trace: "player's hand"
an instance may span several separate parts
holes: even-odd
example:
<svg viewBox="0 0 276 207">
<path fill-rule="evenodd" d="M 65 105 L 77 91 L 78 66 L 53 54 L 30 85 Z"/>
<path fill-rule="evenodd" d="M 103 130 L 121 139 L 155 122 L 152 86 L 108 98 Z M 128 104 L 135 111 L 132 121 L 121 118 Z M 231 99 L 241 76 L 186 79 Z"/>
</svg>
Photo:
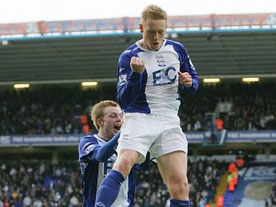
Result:
<svg viewBox="0 0 276 207">
<path fill-rule="evenodd" d="M 186 87 L 191 87 L 192 85 L 192 79 L 191 75 L 187 72 L 182 73 L 182 72 L 179 71 L 178 73 L 179 77 L 178 80 L 179 78 L 179 83 L 185 86 Z"/>
<path fill-rule="evenodd" d="M 133 72 L 136 72 L 142 74 L 144 72 L 145 68 L 145 63 L 143 59 L 136 57 L 132 57 L 130 63 L 131 68 Z"/>
</svg>

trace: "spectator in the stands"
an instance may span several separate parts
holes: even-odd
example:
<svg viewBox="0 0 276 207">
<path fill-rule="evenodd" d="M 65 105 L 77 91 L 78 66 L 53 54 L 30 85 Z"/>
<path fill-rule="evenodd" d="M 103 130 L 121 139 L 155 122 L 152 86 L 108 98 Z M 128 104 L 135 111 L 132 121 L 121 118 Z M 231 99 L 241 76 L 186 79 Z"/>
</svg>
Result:
<svg viewBox="0 0 276 207">
<path fill-rule="evenodd" d="M 95 103 L 104 99 L 110 99 L 115 100 L 116 86 L 110 85 L 97 88 L 97 90 L 89 90 L 83 91 L 80 87 L 44 86 L 35 89 L 15 92 L 11 90 L 0 90 L 0 135 L 27 134 L 69 134 L 74 133 L 78 134 L 82 133 L 82 124 L 80 118 L 83 113 L 87 114 L 88 109 Z M 232 109 L 231 113 L 222 114 L 221 118 L 224 123 L 224 129 L 231 130 L 257 130 L 276 129 L 276 95 L 275 91 L 276 83 L 272 82 L 246 85 L 247 84 L 236 84 L 229 82 L 230 83 L 221 84 L 214 86 L 202 86 L 197 97 L 189 97 L 189 102 L 183 102 L 180 108 L 181 126 L 184 131 L 208 130 L 204 118 L 206 112 L 214 113 L 218 102 L 226 100 L 232 103 Z M 93 129 L 92 122 L 87 122 L 88 126 L 89 130 Z M 88 101 L 87 97 L 90 97 Z"/>
</svg>

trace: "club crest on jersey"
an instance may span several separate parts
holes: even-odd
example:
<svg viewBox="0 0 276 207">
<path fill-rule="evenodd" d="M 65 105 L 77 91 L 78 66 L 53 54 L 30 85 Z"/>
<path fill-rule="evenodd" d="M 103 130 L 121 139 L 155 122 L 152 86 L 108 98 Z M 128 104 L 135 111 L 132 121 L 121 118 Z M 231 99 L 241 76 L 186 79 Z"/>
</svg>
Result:
<svg viewBox="0 0 276 207">
<path fill-rule="evenodd" d="M 155 71 L 152 73 L 153 77 L 153 86 L 158 86 L 163 85 L 170 84 L 174 83 L 177 77 L 176 70 L 174 67 L 167 67 L 169 68 L 162 69 Z"/>
<path fill-rule="evenodd" d="M 163 67 L 167 66 L 166 65 L 165 61 L 163 57 L 164 56 L 158 55 L 160 56 L 156 56 L 156 61 L 157 59 L 158 66 Z"/>
</svg>

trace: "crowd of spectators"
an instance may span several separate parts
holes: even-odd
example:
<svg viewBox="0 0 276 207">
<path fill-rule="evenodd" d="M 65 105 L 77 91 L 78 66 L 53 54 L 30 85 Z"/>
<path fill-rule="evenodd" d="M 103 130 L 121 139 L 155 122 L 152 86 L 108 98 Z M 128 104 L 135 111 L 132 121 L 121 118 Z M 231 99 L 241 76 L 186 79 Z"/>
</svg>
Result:
<svg viewBox="0 0 276 207">
<path fill-rule="evenodd" d="M 221 174 L 225 172 L 227 165 L 225 162 L 221 162 L 210 160 L 204 159 L 206 160 L 200 160 L 196 162 L 188 162 L 188 176 L 190 192 L 190 198 L 191 206 L 196 207 L 204 206 L 204 204 L 209 202 L 213 200 L 216 192 L 216 188 L 218 184 Z M 149 171 L 138 173 L 136 176 L 137 189 L 136 196 L 135 207 L 169 207 L 169 193 L 165 185 L 162 181 L 161 177 L 157 169 L 156 165 L 150 167 Z"/>
<path fill-rule="evenodd" d="M 0 207 L 29 207 L 52 207 L 56 206 L 61 207 L 79 207 L 82 203 L 81 186 L 80 182 L 81 178 L 78 162 L 74 160 L 53 164 L 48 161 L 33 160 L 31 161 L 14 161 L 8 162 L 0 161 Z M 191 202 L 193 207 L 199 207 L 204 202 L 213 199 L 220 174 L 226 170 L 227 163 L 208 160 L 202 160 L 195 163 L 189 163 L 188 174 L 190 189 Z M 168 191 L 160 176 L 155 163 L 151 163 L 148 170 L 142 172 L 136 171 L 136 188 L 135 207 L 168 207 L 169 197 Z"/>
<path fill-rule="evenodd" d="M 49 163 L 36 160 L 31 162 L 2 162 L 0 167 L 0 207 L 49 207 L 72 207 L 81 206 L 82 199 L 81 194 L 80 179 L 81 175 L 78 169 L 77 162 L 66 162 L 55 165 Z"/>
<path fill-rule="evenodd" d="M 71 86 L 49 85 L 16 91 L 17 90 L 1 90 L 0 93 L 0 135 L 25 134 L 81 134 L 82 132 L 81 115 L 85 114 L 89 116 L 89 111 L 92 105 L 100 100 L 107 99 L 115 99 L 116 90 L 114 84 L 92 89 L 83 90 L 77 86 Z M 89 119 L 88 123 L 91 129 L 93 125 Z"/>
<path fill-rule="evenodd" d="M 276 82 L 254 83 L 248 84 L 237 82 L 227 82 L 216 85 L 201 85 L 197 95 L 189 97 L 185 95 L 180 110 L 180 115 L 182 119 L 182 127 L 184 131 L 199 131 L 210 130 L 206 118 L 206 113 L 214 113 L 216 118 L 220 118 L 223 123 L 223 128 L 229 130 L 255 130 L 276 129 L 276 92 L 275 94 L 276 86 Z M 231 106 L 229 112 L 221 112 L 217 111 L 217 106 L 221 103 L 226 103 Z M 186 97 L 187 97 L 187 101 L 185 101 Z"/>
<path fill-rule="evenodd" d="M 94 125 L 91 123 L 89 113 L 92 106 L 97 102 L 104 99 L 116 100 L 116 90 L 115 83 L 112 83 L 92 89 L 84 90 L 77 86 L 69 86 L 53 85 L 39 86 L 28 89 L 18 91 L 12 90 L 0 90 L 0 135 L 27 134 L 60 134 L 83 133 L 83 123 L 79 120 L 84 113 L 88 120 L 87 127 L 92 130 Z M 216 85 L 201 85 L 196 96 L 191 96 L 183 95 L 183 100 L 180 109 L 181 125 L 184 131 L 198 131 L 209 130 L 208 122 L 206 120 L 206 113 L 213 113 L 221 119 L 224 129 L 233 130 L 251 130 L 276 129 L 276 83 L 271 82 L 263 83 L 247 84 L 232 82 L 227 82 Z M 221 113 L 217 112 L 217 107 L 219 103 L 227 103 L 231 105 L 231 110 L 226 113 Z"/>
</svg>

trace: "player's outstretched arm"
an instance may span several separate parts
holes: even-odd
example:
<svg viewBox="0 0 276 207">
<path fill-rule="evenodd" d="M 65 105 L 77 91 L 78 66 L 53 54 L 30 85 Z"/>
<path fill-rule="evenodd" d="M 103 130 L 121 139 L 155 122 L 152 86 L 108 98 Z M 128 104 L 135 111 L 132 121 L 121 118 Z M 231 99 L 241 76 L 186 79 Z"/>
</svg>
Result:
<svg viewBox="0 0 276 207">
<path fill-rule="evenodd" d="M 117 142 L 120 136 L 120 132 L 121 131 L 117 132 L 115 136 L 108 142 L 98 149 L 95 156 L 95 160 L 100 162 L 104 162 L 105 161 L 113 155 L 118 142 Z"/>
<path fill-rule="evenodd" d="M 78 148 L 79 154 L 79 161 L 84 160 L 88 161 L 88 160 L 96 162 L 101 162 L 105 161 L 112 156 L 115 151 L 116 145 L 117 147 L 117 142 L 120 135 L 120 132 L 118 132 L 111 140 L 102 146 L 100 146 L 95 138 L 92 139 L 90 136 L 84 137 L 79 146 L 79 150 Z"/>
</svg>

